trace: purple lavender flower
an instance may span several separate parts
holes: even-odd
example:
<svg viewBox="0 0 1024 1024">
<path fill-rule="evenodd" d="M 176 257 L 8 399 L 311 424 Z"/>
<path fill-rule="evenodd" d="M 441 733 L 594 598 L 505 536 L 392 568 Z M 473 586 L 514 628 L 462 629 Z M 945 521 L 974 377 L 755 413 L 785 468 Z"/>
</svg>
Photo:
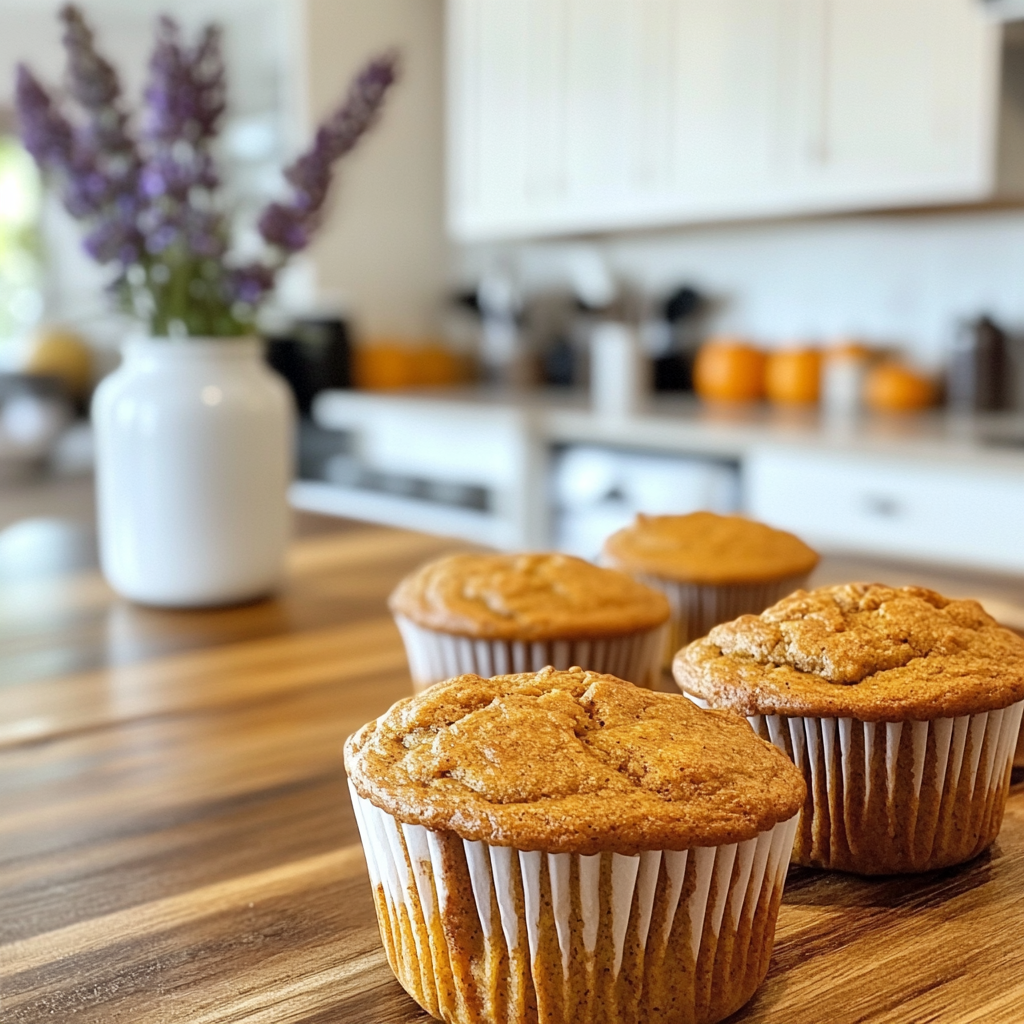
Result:
<svg viewBox="0 0 1024 1024">
<path fill-rule="evenodd" d="M 73 213 L 79 209 L 89 211 L 101 221 L 86 239 L 87 251 L 102 262 L 110 262 L 130 253 L 136 259 L 142 251 L 143 241 L 136 224 L 139 207 L 138 186 L 141 162 L 137 144 L 130 131 L 128 115 L 121 106 L 121 86 L 115 69 L 96 49 L 93 33 L 77 6 L 68 3 L 59 13 L 64 26 L 63 40 L 68 59 L 67 72 L 70 92 L 87 114 L 85 122 L 75 133 L 76 167 L 66 187 L 66 203 Z"/>
<path fill-rule="evenodd" d="M 22 138 L 44 172 L 59 186 L 66 209 L 88 225 L 83 245 L 98 262 L 118 265 L 113 288 L 134 311 L 147 318 L 154 333 L 235 334 L 248 330 L 287 256 L 307 246 L 322 217 L 335 162 L 351 150 L 378 116 L 386 92 L 397 76 L 397 57 L 389 53 L 371 62 L 355 80 L 343 105 L 321 127 L 310 150 L 284 173 L 293 193 L 288 201 L 271 204 L 260 219 L 260 232 L 273 249 L 266 261 L 231 267 L 226 258 L 229 231 L 218 197 L 220 182 L 211 149 L 227 105 L 220 29 L 210 25 L 192 47 L 184 43 L 179 25 L 169 17 L 160 18 L 145 92 L 146 112 L 136 139 L 115 68 L 96 49 L 94 35 L 78 6 L 69 3 L 60 11 L 67 57 L 68 93 L 85 115 L 74 122 L 25 66 L 17 70 L 17 106 Z"/>
<path fill-rule="evenodd" d="M 137 164 L 138 156 L 135 144 L 128 131 L 128 117 L 121 108 L 121 86 L 116 72 L 110 63 L 96 50 L 93 33 L 77 6 L 69 4 L 60 9 L 60 17 L 64 24 L 63 40 L 68 58 L 68 80 L 71 94 L 90 116 L 86 139 L 108 154 L 120 152 Z"/>
<path fill-rule="evenodd" d="M 331 181 L 333 165 L 353 148 L 378 117 L 387 91 L 398 77 L 398 57 L 390 51 L 370 61 L 353 82 L 344 102 L 318 130 L 312 147 L 285 171 L 285 177 L 294 190 L 290 202 L 270 204 L 259 220 L 259 230 L 268 243 L 287 253 L 294 253 L 306 247 L 319 224 Z"/>
<path fill-rule="evenodd" d="M 217 26 L 208 26 L 194 48 L 188 48 L 182 43 L 180 26 L 170 17 L 164 16 L 158 21 L 157 40 L 150 63 L 150 78 L 145 93 L 148 109 L 144 130 L 145 138 L 170 145 L 183 141 L 202 148 L 217 134 L 220 120 L 226 109 L 225 72 L 221 48 L 221 32 Z"/>
<path fill-rule="evenodd" d="M 25 65 L 19 64 L 17 69 L 16 88 L 16 105 L 20 134 L 25 147 L 45 172 L 68 172 L 74 167 L 75 149 L 74 130 L 66 117 L 56 108 L 50 95 Z"/>
<path fill-rule="evenodd" d="M 176 248 L 191 256 L 220 259 L 227 249 L 227 227 L 212 198 L 220 183 L 209 147 L 225 110 L 225 77 L 219 28 L 208 26 L 194 48 L 184 45 L 179 24 L 166 15 L 159 20 L 146 91 L 147 115 L 143 125 L 143 139 L 147 144 L 147 158 L 140 174 L 140 190 L 149 206 L 143 221 L 147 250 L 155 256 Z"/>
<path fill-rule="evenodd" d="M 311 225 L 306 222 L 312 218 L 304 217 L 297 209 L 297 205 L 286 206 L 279 203 L 272 203 L 266 209 L 259 219 L 259 230 L 264 239 L 271 244 L 287 252 L 297 252 L 307 247 L 312 234 Z"/>
<path fill-rule="evenodd" d="M 85 240 L 85 248 L 100 262 L 138 258 L 142 241 L 135 224 L 138 158 L 135 146 L 127 130 L 127 118 L 117 106 L 120 90 L 115 71 L 94 50 L 92 35 L 76 8 L 68 7 L 61 12 L 66 26 L 65 42 L 68 50 L 70 90 L 90 115 L 84 125 L 76 130 L 27 68 L 18 68 L 17 99 L 20 125 L 27 149 L 34 155 L 42 168 L 59 182 L 65 206 L 74 216 L 94 222 Z"/>
<path fill-rule="evenodd" d="M 260 263 L 252 263 L 241 267 L 234 268 L 229 275 L 229 290 L 233 301 L 255 308 L 273 288 L 277 270 Z"/>
<path fill-rule="evenodd" d="M 21 133 L 27 148 L 44 171 L 60 182 L 64 204 L 73 216 L 95 222 L 85 241 L 85 248 L 100 262 L 119 260 L 124 256 L 137 257 L 140 247 L 140 237 L 134 223 L 136 207 L 133 182 L 114 182 L 105 172 L 97 158 L 96 151 L 84 143 L 67 118 L 57 109 L 49 95 L 26 67 L 18 68 L 16 97 Z"/>
</svg>

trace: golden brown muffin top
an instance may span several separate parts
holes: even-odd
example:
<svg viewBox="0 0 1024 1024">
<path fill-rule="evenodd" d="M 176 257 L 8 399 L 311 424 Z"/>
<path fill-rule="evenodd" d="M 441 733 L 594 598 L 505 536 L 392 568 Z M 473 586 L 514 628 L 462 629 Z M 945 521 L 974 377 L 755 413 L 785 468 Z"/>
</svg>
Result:
<svg viewBox="0 0 1024 1024">
<path fill-rule="evenodd" d="M 629 854 L 646 849 L 681 849 L 744 841 L 791 817 L 804 804 L 805 788 L 801 774 L 781 752 L 758 738 L 744 720 L 727 712 L 704 712 L 682 696 L 648 691 L 608 675 L 548 668 L 540 672 L 490 678 L 464 674 L 403 701 L 347 739 L 345 766 L 357 793 L 402 822 L 456 832 L 461 838 L 521 849 L 589 854 L 608 850 Z"/>
<path fill-rule="evenodd" d="M 683 582 L 720 584 L 769 582 L 810 572 L 820 560 L 817 553 L 792 534 L 740 516 L 721 516 L 707 511 L 686 515 L 647 516 L 640 513 L 632 525 L 616 532 L 605 541 L 604 554 L 607 563 L 621 569 Z"/>
<path fill-rule="evenodd" d="M 620 572 L 601 568 L 580 559 L 560 554 L 525 554 L 503 555 L 457 554 L 424 565 L 403 580 L 389 598 L 390 610 L 426 628 L 453 634 L 490 639 L 517 640 L 580 639 L 616 636 L 655 628 L 667 621 L 671 612 L 665 596 Z"/>
<path fill-rule="evenodd" d="M 745 715 L 766 714 L 825 717 L 850 717 L 866 721 L 926 720 L 974 714 L 1003 708 L 1024 699 L 1024 639 L 997 624 L 975 600 L 950 600 L 933 591 L 916 587 L 891 587 L 880 584 L 850 584 L 796 592 L 758 615 L 746 615 L 713 628 L 708 636 L 678 651 L 672 667 L 677 683 L 686 692 Z"/>
</svg>

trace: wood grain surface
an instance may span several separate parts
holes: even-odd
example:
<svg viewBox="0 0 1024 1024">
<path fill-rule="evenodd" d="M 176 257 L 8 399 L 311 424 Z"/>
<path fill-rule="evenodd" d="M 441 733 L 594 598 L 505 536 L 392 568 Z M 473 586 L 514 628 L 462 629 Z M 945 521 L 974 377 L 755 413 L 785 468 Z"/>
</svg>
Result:
<svg viewBox="0 0 1024 1024">
<path fill-rule="evenodd" d="M 344 779 L 340 747 L 348 733 L 410 691 L 402 649 L 383 602 L 394 583 L 419 561 L 456 547 L 453 541 L 368 527 L 304 539 L 292 551 L 288 583 L 279 598 L 242 608 L 186 613 L 137 608 L 115 599 L 95 574 L 13 585 L 0 589 L 0 1016 L 3 1023 L 375 1024 L 429 1020 L 403 992 L 386 966 Z M 971 865 L 922 877 L 871 882 L 799 870 L 789 876 L 770 979 L 734 1021 L 785 1024 L 852 1024 L 856 1022 L 1021 1024 L 1024 1009 L 1024 785 L 1016 785 L 998 844 Z"/>
</svg>

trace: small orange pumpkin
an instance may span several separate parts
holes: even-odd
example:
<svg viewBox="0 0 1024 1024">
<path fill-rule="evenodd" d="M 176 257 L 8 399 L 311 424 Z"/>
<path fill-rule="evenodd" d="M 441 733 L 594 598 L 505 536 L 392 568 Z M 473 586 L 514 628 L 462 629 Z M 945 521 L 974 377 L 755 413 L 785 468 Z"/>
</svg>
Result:
<svg viewBox="0 0 1024 1024">
<path fill-rule="evenodd" d="M 763 352 L 741 339 L 722 337 L 709 339 L 699 350 L 694 365 L 694 384 L 696 392 L 703 399 L 722 402 L 746 402 L 755 401 L 763 397 L 765 378 L 765 356 Z"/>
<path fill-rule="evenodd" d="M 857 361 L 866 361 L 873 357 L 874 351 L 871 347 L 855 339 L 847 339 L 841 338 L 836 340 L 823 351 L 823 357 L 825 361 L 835 359 Z"/>
<path fill-rule="evenodd" d="M 417 384 L 417 353 L 412 345 L 399 341 L 377 339 L 368 344 L 359 344 L 354 348 L 353 374 L 355 383 L 358 388 L 370 390 L 388 390 L 412 387 Z"/>
<path fill-rule="evenodd" d="M 821 386 L 822 356 L 820 350 L 808 348 L 777 350 L 768 355 L 765 374 L 766 396 L 774 403 L 789 405 L 802 405 L 813 404 L 819 401 Z"/>
<path fill-rule="evenodd" d="M 390 390 L 415 387 L 440 386 L 460 383 L 469 376 L 465 360 L 440 342 L 419 343 L 402 339 L 377 339 L 369 343 L 357 345 L 354 351 L 354 380 L 358 388 L 372 390 Z"/>
<path fill-rule="evenodd" d="M 466 376 L 464 362 L 459 356 L 448 347 L 439 342 L 423 344 L 416 352 L 416 373 L 417 383 L 422 386 L 441 386 L 457 384 L 464 380 Z"/>
<path fill-rule="evenodd" d="M 934 406 L 938 398 L 938 388 L 932 379 L 895 360 L 887 360 L 876 365 L 869 370 L 864 383 L 864 401 L 867 407 L 875 411 L 894 412 L 916 411 Z"/>
</svg>

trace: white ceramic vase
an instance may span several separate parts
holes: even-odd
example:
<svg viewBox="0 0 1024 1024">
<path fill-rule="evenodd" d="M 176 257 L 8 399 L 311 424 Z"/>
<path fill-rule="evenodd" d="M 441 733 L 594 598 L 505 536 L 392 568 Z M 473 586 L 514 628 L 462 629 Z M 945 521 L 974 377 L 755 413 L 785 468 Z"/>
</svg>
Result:
<svg viewBox="0 0 1024 1024">
<path fill-rule="evenodd" d="M 255 339 L 148 339 L 128 342 L 121 367 L 100 384 L 93 401 L 101 565 L 110 585 L 124 597 L 147 604 L 174 607 L 202 607 L 244 602 L 270 593 L 281 580 L 289 531 L 287 488 L 292 474 L 293 402 L 285 383 L 264 364 L 260 345 Z"/>
</svg>

